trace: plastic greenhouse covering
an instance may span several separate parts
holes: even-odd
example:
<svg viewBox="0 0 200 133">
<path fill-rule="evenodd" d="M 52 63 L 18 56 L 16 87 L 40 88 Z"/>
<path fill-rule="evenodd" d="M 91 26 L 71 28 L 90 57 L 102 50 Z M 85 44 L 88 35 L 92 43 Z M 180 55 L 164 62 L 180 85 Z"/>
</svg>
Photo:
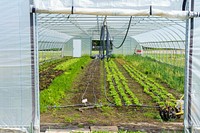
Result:
<svg viewBox="0 0 200 133">
<path fill-rule="evenodd" d="M 200 132 L 200 88 L 200 74 L 199 67 L 200 57 L 199 53 L 200 45 L 200 21 L 199 17 L 200 5 L 200 1 L 196 0 L 29 0 L 16 0 L 11 2 L 6 0 L 1 0 L 0 16 L 2 19 L 0 22 L 0 38 L 1 42 L 0 57 L 0 83 L 0 129 L 13 129 L 28 133 L 31 132 L 39 133 L 40 127 L 39 98 L 39 94 L 38 65 L 44 61 L 60 58 L 64 56 L 73 56 L 73 40 L 81 40 L 81 44 L 82 55 L 91 55 L 92 45 L 92 40 L 100 40 L 101 27 L 106 25 L 109 31 L 110 37 L 114 45 L 112 54 L 135 54 L 138 50 L 142 50 L 143 56 L 151 56 L 154 54 L 166 53 L 179 54 L 186 58 L 185 74 L 184 121 L 184 132 Z M 122 47 L 116 49 L 122 42 L 127 33 L 127 36 Z M 185 66 L 178 63 L 171 64 L 181 67 Z"/>
</svg>

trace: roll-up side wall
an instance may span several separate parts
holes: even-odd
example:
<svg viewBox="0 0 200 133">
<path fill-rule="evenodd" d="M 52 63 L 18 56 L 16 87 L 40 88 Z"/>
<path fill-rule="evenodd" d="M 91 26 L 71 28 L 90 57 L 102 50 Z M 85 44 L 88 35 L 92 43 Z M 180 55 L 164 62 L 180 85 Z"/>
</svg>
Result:
<svg viewBox="0 0 200 133">
<path fill-rule="evenodd" d="M 143 51 L 143 56 L 147 56 L 155 59 L 162 62 L 176 66 L 184 68 L 185 64 L 185 27 L 186 23 L 184 20 L 182 23 L 178 23 L 174 25 L 166 26 L 162 26 L 162 24 L 157 25 L 160 29 L 148 32 L 134 36 L 131 37 L 135 38 L 138 42 L 140 46 L 141 44 Z"/>
<path fill-rule="evenodd" d="M 199 133 L 200 131 L 200 117 L 199 113 L 200 107 L 200 83 L 199 85 L 200 77 L 200 53 L 200 27 L 199 22 L 200 24 L 200 18 L 196 18 L 188 21 L 189 22 L 189 26 L 188 39 L 189 43 L 188 43 L 186 52 L 187 56 L 187 67 L 186 72 L 185 91 L 185 117 L 184 122 L 185 128 L 185 132 L 190 133 Z M 195 1 L 191 0 L 190 3 L 190 10 L 199 11 L 200 11 L 200 1 L 196 0 Z M 192 8 L 193 6 L 194 8 L 194 9 Z"/>
<path fill-rule="evenodd" d="M 38 94 L 39 96 L 38 87 L 38 74 L 37 70 L 38 64 L 36 57 L 37 57 L 37 48 L 35 44 L 34 23 L 34 17 L 33 13 L 30 18 L 30 5 L 28 0 L 17 0 L 13 1 L 1 0 L 0 3 L 1 6 L 0 11 L 0 15 L 1 19 L 0 24 L 0 43 L 1 47 L 0 52 L 0 132 L 5 132 L 2 128 L 17 129 L 23 132 L 39 132 L 40 125 L 39 118 L 39 103 Z"/>
<path fill-rule="evenodd" d="M 63 33 L 61 33 L 57 31 L 44 28 L 42 26 L 38 25 L 37 27 L 38 31 L 38 38 L 39 56 L 39 60 L 41 63 L 43 62 L 52 60 L 57 59 L 62 57 L 62 49 L 67 41 L 71 38 L 73 37 Z"/>
</svg>

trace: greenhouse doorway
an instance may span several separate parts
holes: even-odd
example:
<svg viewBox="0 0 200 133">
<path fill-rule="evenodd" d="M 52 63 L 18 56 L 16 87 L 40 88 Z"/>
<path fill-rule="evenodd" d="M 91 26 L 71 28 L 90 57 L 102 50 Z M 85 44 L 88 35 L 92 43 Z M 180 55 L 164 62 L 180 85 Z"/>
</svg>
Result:
<svg viewBox="0 0 200 133">
<path fill-rule="evenodd" d="M 108 60 L 95 59 L 91 60 L 88 55 L 80 58 L 73 58 L 69 56 L 48 62 L 53 65 L 48 68 L 49 72 L 45 73 L 41 71 L 40 83 L 44 89 L 40 92 L 41 99 L 41 123 L 47 123 L 51 121 L 60 123 L 73 124 L 79 123 L 90 125 L 99 125 L 103 124 L 108 125 L 117 124 L 121 122 L 128 122 L 135 121 L 139 122 L 146 121 L 153 121 L 157 122 L 172 119 L 176 119 L 178 123 L 183 122 L 183 115 L 179 118 L 175 115 L 171 116 L 168 114 L 164 116 L 159 111 L 159 107 L 164 107 L 168 100 L 173 105 L 172 101 L 179 100 L 184 93 L 184 77 L 185 47 L 185 32 L 186 21 L 182 20 L 164 18 L 160 17 L 147 17 L 135 16 L 135 18 L 114 16 L 107 16 L 106 20 L 109 27 L 114 27 L 117 29 L 110 28 L 110 35 L 117 35 L 113 37 L 113 49 L 112 53 L 114 56 Z M 52 19 L 66 18 L 68 15 L 60 14 L 38 14 L 37 22 L 41 29 L 48 26 L 48 30 L 56 30 L 60 32 L 52 34 L 54 38 L 61 39 L 60 34 L 69 38 L 58 46 L 62 48 L 61 53 L 70 55 L 73 47 L 72 43 L 74 39 L 80 39 L 83 44 L 81 49 L 82 53 L 86 53 L 85 51 L 92 50 L 92 55 L 99 55 L 100 40 L 92 40 L 92 38 L 97 38 L 97 36 L 93 36 L 91 29 L 95 30 L 99 29 L 96 26 L 97 16 L 83 15 L 75 16 L 71 15 L 69 19 L 65 20 L 57 25 Z M 56 41 L 51 40 L 47 43 L 56 47 Z M 44 46 L 48 46 L 41 40 L 38 45 Z M 91 34 L 90 38 L 80 33 L 80 32 Z M 40 32 L 39 36 L 46 36 L 46 32 Z M 121 30 L 124 26 L 124 22 L 129 29 Z M 101 17 L 99 23 L 103 23 L 105 17 Z M 84 32 L 79 26 L 86 27 Z M 63 33 L 76 36 L 74 37 L 67 36 Z M 86 23 L 87 19 L 90 19 L 90 24 Z M 177 111 L 182 114 L 182 108 Z M 135 36 L 128 36 L 124 39 L 126 34 Z M 176 130 L 181 130 L 178 125 Z M 109 122 L 104 118 L 110 118 Z M 130 22 L 134 20 L 138 23 Z M 91 28 L 92 23 L 95 26 Z M 148 31 L 145 27 L 149 27 Z M 46 24 L 47 20 L 50 23 Z M 140 29 L 136 30 L 138 26 Z M 120 43 L 122 45 L 119 49 Z M 113 76 L 115 74 L 118 76 Z M 45 99 L 52 98 L 48 100 Z"/>
<path fill-rule="evenodd" d="M 100 46 L 100 40 L 92 40 L 92 52 L 91 52 L 93 57 L 93 55 L 98 55 L 99 54 Z"/>
<path fill-rule="evenodd" d="M 109 2 L 92 0 L 82 1 L 66 0 L 27 0 L 18 0 L 14 2 L 7 2 L 4 0 L 0 2 L 3 6 L 1 16 L 8 19 L 2 19 L 1 23 L 2 27 L 1 33 L 1 60 L 0 67 L 1 77 L 0 122 L 1 132 L 9 130 L 4 128 L 18 129 L 23 132 L 39 132 L 40 126 L 46 122 L 50 122 L 68 125 L 77 125 L 82 128 L 84 124 L 91 125 L 113 125 L 117 124 L 123 129 L 128 130 L 126 122 L 137 122 L 131 123 L 131 127 L 139 126 L 143 128 L 144 121 L 152 124 L 156 123 L 158 125 L 152 127 L 164 127 L 161 122 L 166 121 L 170 118 L 179 123 L 175 126 L 173 125 L 168 128 L 164 126 L 166 130 L 176 127 L 182 129 L 183 123 L 182 112 L 171 107 L 183 93 L 183 86 L 185 87 L 184 108 L 185 108 L 184 125 L 185 132 L 199 132 L 199 112 L 200 108 L 199 104 L 200 98 L 199 84 L 200 78 L 199 73 L 200 63 L 199 46 L 200 16 L 200 12 L 194 12 L 200 10 L 200 1 L 196 0 L 156 1 L 158 0 L 146 0 L 139 2 L 119 0 Z M 108 28 L 110 35 L 113 39 L 113 58 L 97 59 L 92 59 L 89 57 L 91 50 L 91 44 L 93 39 L 99 38 L 102 26 Z M 80 39 L 82 44 L 81 49 L 81 58 L 73 58 L 73 40 Z M 163 107 L 164 111 L 159 113 L 158 108 Z M 140 46 L 141 50 L 136 50 L 136 46 Z M 185 84 L 183 79 L 185 75 Z"/>
<path fill-rule="evenodd" d="M 193 45 L 193 28 L 194 24 L 193 19 L 189 20 L 186 15 L 181 16 L 178 11 L 172 15 L 165 12 L 161 15 L 157 12 L 152 12 L 152 6 L 150 6 L 148 14 L 128 16 L 128 15 L 123 16 L 107 15 L 103 16 L 91 14 L 70 14 L 57 14 L 57 12 L 44 14 L 38 14 L 38 22 L 41 28 L 45 28 L 49 30 L 55 30 L 54 35 L 58 37 L 60 33 L 68 37 L 69 38 L 64 41 L 62 53 L 69 52 L 71 51 L 71 43 L 73 39 L 79 39 L 83 40 L 87 38 L 85 45 L 87 47 L 82 47 L 82 51 L 88 51 L 88 44 L 90 45 L 89 50 L 92 51 L 91 44 L 93 42 L 92 38 L 97 38 L 97 36 L 93 34 L 98 31 L 98 39 L 101 34 L 100 29 L 103 26 L 108 28 L 113 39 L 113 52 L 116 56 L 109 62 L 92 60 L 89 68 L 83 65 L 80 66 L 82 72 L 86 71 L 85 75 L 89 75 L 98 69 L 104 76 L 100 74 L 96 78 L 93 74 L 90 79 L 85 79 L 83 75 L 80 81 L 100 80 L 100 82 L 95 83 L 109 84 L 105 87 L 102 87 L 103 92 L 105 100 L 97 100 L 97 94 L 101 96 L 99 92 L 95 93 L 96 92 L 94 88 L 102 85 L 96 85 L 89 91 L 91 94 L 87 93 L 89 81 L 86 85 L 83 83 L 77 87 L 86 86 L 83 90 L 76 90 L 80 96 L 74 97 L 75 101 L 79 99 L 80 104 L 75 103 L 71 105 L 63 104 L 63 106 L 58 105 L 55 106 L 51 105 L 50 108 L 66 108 L 87 105 L 87 108 L 79 108 L 78 111 L 85 112 L 85 116 L 94 115 L 96 119 L 83 119 L 82 115 L 71 110 L 71 113 L 76 113 L 71 117 L 62 115 L 62 122 L 71 123 L 83 120 L 87 120 L 86 124 L 97 124 L 101 123 L 103 119 L 114 116 L 110 114 L 118 114 L 118 118 L 111 118 L 113 123 L 117 121 L 117 119 L 122 121 L 125 119 L 120 119 L 127 110 L 132 109 L 136 106 L 139 107 L 146 107 L 153 110 L 151 113 L 135 109 L 137 113 L 134 120 L 141 120 L 140 114 L 144 118 L 163 120 L 177 119 L 180 118 L 183 123 L 183 101 L 182 97 L 184 93 L 184 78 L 185 80 L 185 86 L 190 91 L 185 93 L 186 99 L 186 109 L 188 112 L 186 120 L 191 126 L 191 91 L 191 79 L 188 81 L 192 74 L 192 50 L 188 51 Z M 137 85 L 131 85 L 140 88 L 141 95 L 133 93 L 135 90 L 129 91 L 131 83 L 127 85 L 126 82 L 130 82 L 135 81 Z M 85 63 L 90 62 L 85 58 L 79 59 L 74 59 L 65 64 L 70 64 L 69 66 L 80 61 Z M 159 115 L 154 112 L 158 107 L 164 109 Z M 171 105 L 176 106 L 174 102 L 179 100 L 179 108 L 171 108 Z M 87 94 L 93 97 L 94 102 L 89 102 L 92 98 L 84 98 L 85 94 Z M 104 114 L 101 120 L 96 116 L 100 112 Z M 136 50 L 136 46 L 140 45 L 142 50 Z M 56 43 L 60 41 L 50 40 L 49 43 Z M 61 71 L 73 70 L 71 66 L 70 68 Z M 107 101 L 107 104 L 101 104 L 102 101 Z M 186 63 L 186 68 L 190 67 L 189 70 L 184 70 Z M 133 117 L 133 111 L 128 113 Z M 153 103 L 146 103 L 151 99 Z M 143 93 L 148 96 L 145 98 L 143 97 Z M 188 74 L 186 78 L 184 77 L 184 73 Z M 118 74 L 118 76 L 110 76 L 113 74 Z M 107 80 L 101 80 L 106 76 Z M 65 94 L 61 91 L 61 95 L 65 96 Z M 125 120 L 130 121 L 129 116 Z M 45 35 L 41 32 L 40 37 Z M 69 74 L 71 72 L 64 72 L 65 74 Z M 65 69 L 59 66 L 58 69 Z M 130 76 L 128 77 L 123 77 L 123 75 Z M 123 44 L 123 47 L 117 48 Z M 118 108 L 109 108 L 116 106 Z M 72 5 L 72 13 L 74 11 Z M 51 120 L 55 120 L 52 116 Z M 127 99 L 132 98 L 132 101 Z M 192 46 L 189 48 L 189 44 Z M 111 123 L 105 123 L 109 125 Z"/>
</svg>

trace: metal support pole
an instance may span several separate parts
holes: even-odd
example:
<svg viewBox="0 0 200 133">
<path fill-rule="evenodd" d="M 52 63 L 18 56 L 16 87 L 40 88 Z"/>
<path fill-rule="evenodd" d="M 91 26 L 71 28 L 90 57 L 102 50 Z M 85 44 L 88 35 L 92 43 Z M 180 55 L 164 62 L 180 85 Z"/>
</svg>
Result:
<svg viewBox="0 0 200 133">
<path fill-rule="evenodd" d="M 192 91 L 192 71 L 193 57 L 192 58 L 193 54 L 193 41 L 194 25 L 194 18 L 191 18 L 190 23 L 190 39 L 189 54 L 189 76 L 188 91 L 188 122 L 190 127 L 192 126 L 191 115 L 191 109 L 192 99 L 191 95 Z M 192 0 L 191 5 L 191 10 L 195 9 L 194 8 L 194 0 Z"/>
<path fill-rule="evenodd" d="M 35 101 L 35 48 L 34 43 L 35 45 L 34 38 L 34 14 L 32 13 L 30 13 L 30 34 L 31 50 L 31 75 L 32 91 L 32 123 L 34 128 L 35 122 L 35 110 L 36 112 L 35 108 L 35 104 L 36 106 Z"/>
</svg>

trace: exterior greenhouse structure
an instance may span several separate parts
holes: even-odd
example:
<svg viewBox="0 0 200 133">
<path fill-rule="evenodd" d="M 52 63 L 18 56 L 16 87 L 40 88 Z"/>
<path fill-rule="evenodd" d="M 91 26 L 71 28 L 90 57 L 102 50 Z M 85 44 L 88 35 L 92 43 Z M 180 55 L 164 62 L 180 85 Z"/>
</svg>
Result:
<svg viewBox="0 0 200 133">
<path fill-rule="evenodd" d="M 163 52 L 178 53 L 183 53 L 185 56 L 185 77 L 184 120 L 184 131 L 188 133 L 191 132 L 200 132 L 200 81 L 200 53 L 200 12 L 200 0 L 163 0 L 161 1 L 155 0 L 86 0 L 16 0 L 11 2 L 6 0 L 1 0 L 0 3 L 2 6 L 0 15 L 2 19 L 0 22 L 1 27 L 0 34 L 1 45 L 0 54 L 0 83 L 0 131 L 4 129 L 13 129 L 29 133 L 40 133 L 39 89 L 39 62 L 59 58 L 63 56 L 74 56 L 73 51 L 73 44 L 74 40 L 78 40 L 81 44 L 81 55 L 87 54 L 91 54 L 93 40 L 99 40 L 102 25 L 104 24 L 109 28 L 110 39 L 114 43 L 113 54 L 142 54 L 145 56 L 158 55 Z M 124 44 L 121 48 L 117 48 L 122 42 L 127 31 L 128 33 Z M 171 65 L 182 66 L 181 62 L 177 62 Z M 151 49 L 162 50 L 158 52 Z"/>
</svg>

